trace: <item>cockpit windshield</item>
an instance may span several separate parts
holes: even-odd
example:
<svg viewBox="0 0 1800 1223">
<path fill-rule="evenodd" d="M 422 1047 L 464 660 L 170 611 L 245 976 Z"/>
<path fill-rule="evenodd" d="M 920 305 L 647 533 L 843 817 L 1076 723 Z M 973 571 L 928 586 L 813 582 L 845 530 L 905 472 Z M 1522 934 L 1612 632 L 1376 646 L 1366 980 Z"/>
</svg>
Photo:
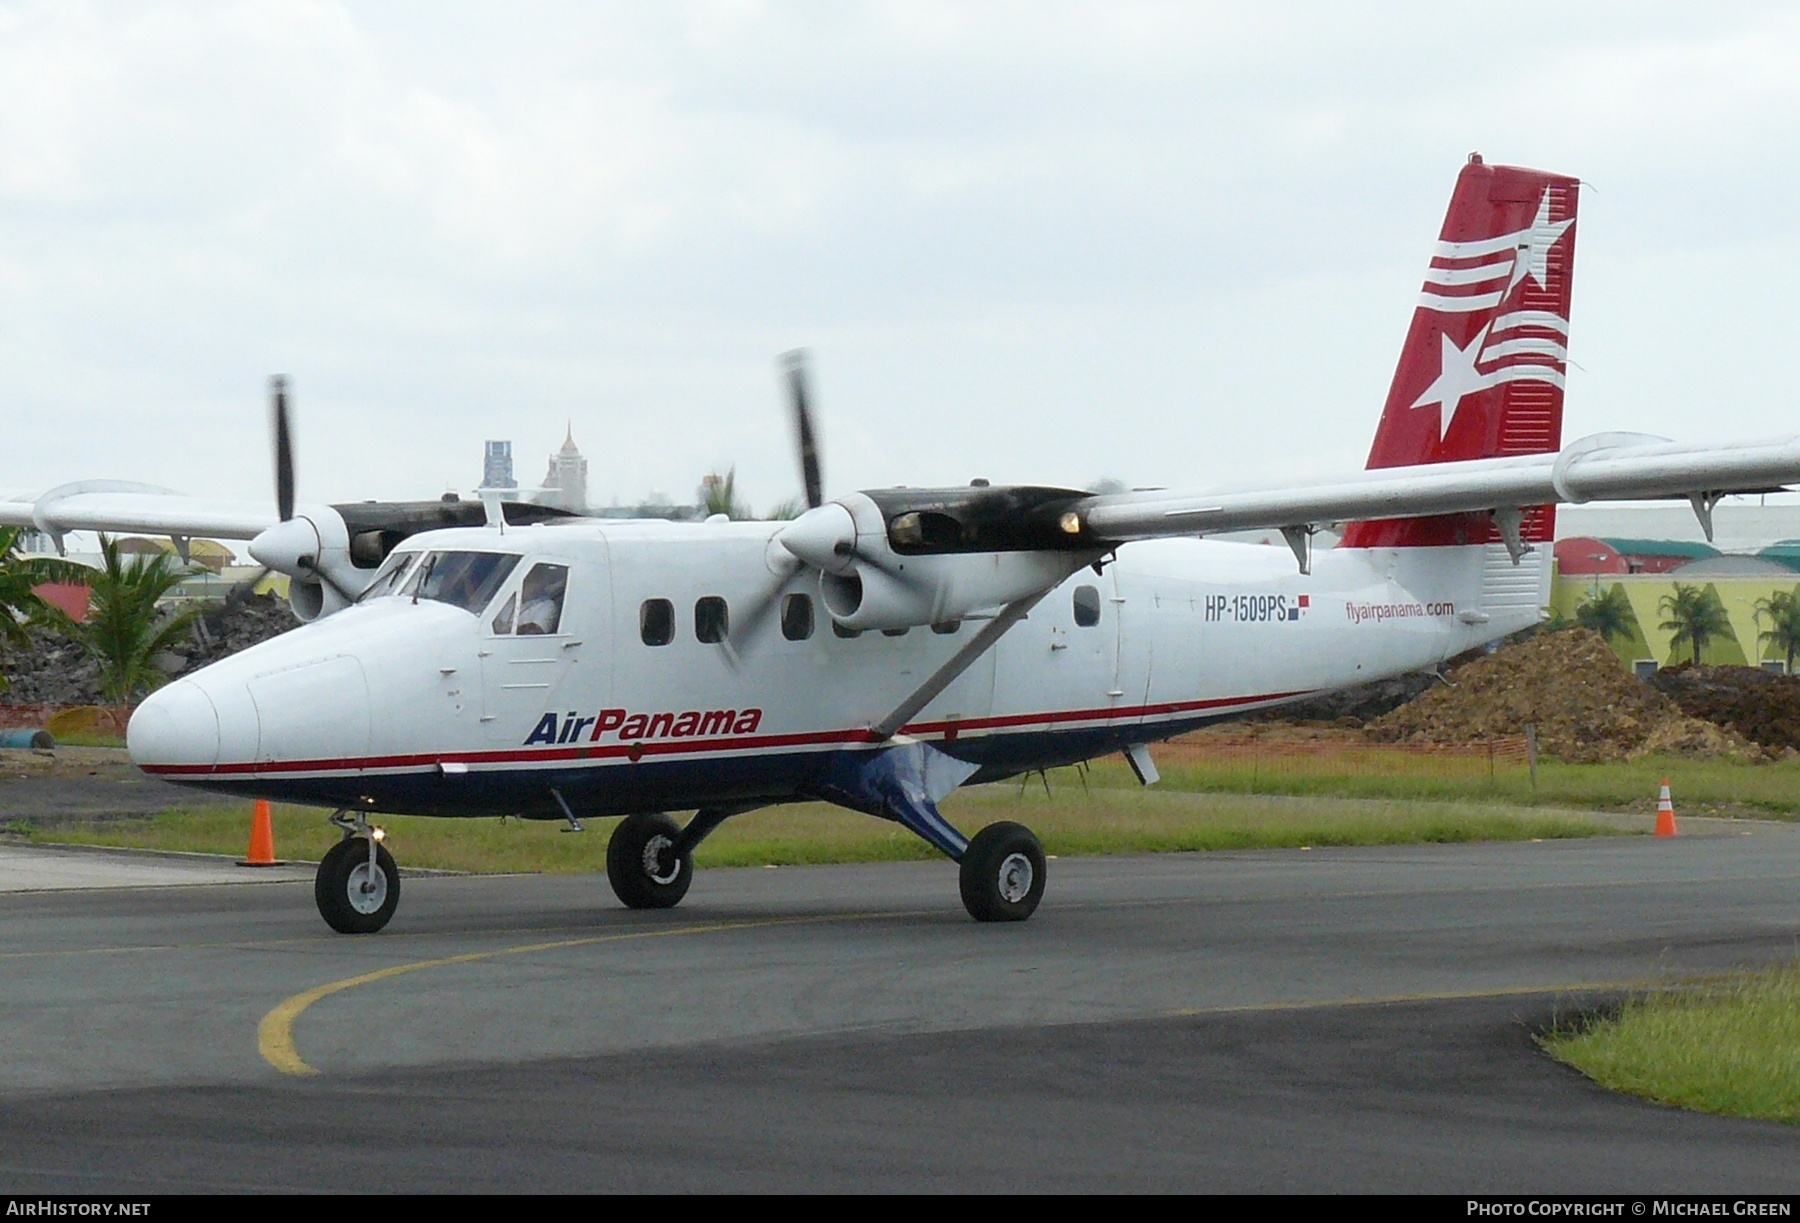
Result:
<svg viewBox="0 0 1800 1223">
<path fill-rule="evenodd" d="M 401 596 L 444 602 L 477 614 L 481 612 L 521 559 L 515 554 L 466 551 L 429 552 L 396 589 Z"/>
<path fill-rule="evenodd" d="M 416 552 L 397 552 L 391 554 L 385 562 L 382 569 L 358 598 L 359 603 L 397 593 L 403 580 L 420 554 Z"/>
</svg>

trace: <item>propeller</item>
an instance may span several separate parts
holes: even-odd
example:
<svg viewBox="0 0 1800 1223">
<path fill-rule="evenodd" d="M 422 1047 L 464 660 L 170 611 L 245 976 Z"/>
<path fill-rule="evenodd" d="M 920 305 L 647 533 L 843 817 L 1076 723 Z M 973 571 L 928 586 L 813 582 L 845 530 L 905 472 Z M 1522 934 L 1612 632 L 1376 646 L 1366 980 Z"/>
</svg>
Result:
<svg viewBox="0 0 1800 1223">
<path fill-rule="evenodd" d="M 295 518 L 296 486 L 287 377 L 279 375 L 270 378 L 270 415 L 274 462 L 278 523 L 259 534 L 249 545 L 250 554 L 264 566 L 261 574 L 251 581 L 251 586 L 272 571 L 315 580 L 330 589 L 347 605 L 357 598 L 317 562 L 322 545 L 316 525 L 307 518 Z"/>
<path fill-rule="evenodd" d="M 780 361 L 789 397 L 808 509 L 774 536 L 769 563 L 777 578 L 770 587 L 739 619 L 726 656 L 735 663 L 742 650 L 778 606 L 785 587 L 799 570 L 809 567 L 843 576 L 853 574 L 858 563 L 898 581 L 909 582 L 915 580 L 900 568 L 856 545 L 856 523 L 845 505 L 825 502 L 817 427 L 813 421 L 809 353 L 803 348 L 782 353 Z"/>
</svg>

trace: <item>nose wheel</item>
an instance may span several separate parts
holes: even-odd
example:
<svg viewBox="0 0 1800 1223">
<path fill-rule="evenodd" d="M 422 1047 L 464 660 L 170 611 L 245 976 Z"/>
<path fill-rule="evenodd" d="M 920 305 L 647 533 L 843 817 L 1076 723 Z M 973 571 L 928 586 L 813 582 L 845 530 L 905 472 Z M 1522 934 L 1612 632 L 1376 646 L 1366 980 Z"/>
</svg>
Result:
<svg viewBox="0 0 1800 1223">
<path fill-rule="evenodd" d="M 339 841 L 322 857 L 315 879 L 315 900 L 321 916 L 334 931 L 347 934 L 364 934 L 378 932 L 388 923 L 397 907 L 400 891 L 400 879 L 392 854 L 380 843 L 363 836 L 352 836 Z"/>
</svg>

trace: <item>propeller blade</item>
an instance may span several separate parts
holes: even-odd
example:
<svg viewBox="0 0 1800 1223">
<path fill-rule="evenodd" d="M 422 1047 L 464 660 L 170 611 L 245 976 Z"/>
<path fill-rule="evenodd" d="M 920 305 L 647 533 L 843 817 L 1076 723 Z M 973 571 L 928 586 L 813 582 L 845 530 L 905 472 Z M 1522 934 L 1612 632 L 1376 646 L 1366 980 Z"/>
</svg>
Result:
<svg viewBox="0 0 1800 1223">
<path fill-rule="evenodd" d="M 784 353 L 782 359 L 788 382 L 798 440 L 807 507 L 816 508 L 824 503 L 822 476 L 817 440 L 809 404 L 808 355 L 803 348 Z"/>
<path fill-rule="evenodd" d="M 729 639 L 733 649 L 727 652 L 727 658 L 735 666 L 749 642 L 753 640 L 763 625 L 780 604 L 784 592 L 791 578 L 804 567 L 804 563 L 794 558 L 777 577 L 765 593 L 741 615 L 733 618 L 736 622 Z"/>
<path fill-rule="evenodd" d="M 224 599 L 225 609 L 233 609 L 251 596 L 257 584 L 274 572 L 271 566 L 263 565 L 256 574 L 233 585 Z"/>
<path fill-rule="evenodd" d="M 288 411 L 286 377 L 277 375 L 271 379 L 271 422 L 273 438 L 278 516 L 282 522 L 293 518 L 295 502 L 295 484 L 290 425 Z"/>
</svg>

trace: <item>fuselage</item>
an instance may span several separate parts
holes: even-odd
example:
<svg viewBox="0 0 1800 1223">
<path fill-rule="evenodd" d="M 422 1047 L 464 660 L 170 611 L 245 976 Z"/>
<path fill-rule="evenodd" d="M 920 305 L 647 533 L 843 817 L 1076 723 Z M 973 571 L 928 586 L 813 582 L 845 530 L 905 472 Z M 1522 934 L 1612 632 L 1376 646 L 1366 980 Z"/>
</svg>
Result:
<svg viewBox="0 0 1800 1223">
<path fill-rule="evenodd" d="M 130 725 L 130 750 L 144 770 L 183 783 L 262 797 L 397 813 L 561 818 L 563 803 L 582 816 L 798 800 L 836 753 L 874 750 L 883 742 L 872 730 L 981 631 L 979 617 L 897 631 L 839 632 L 821 601 L 819 573 L 773 563 L 769 543 L 779 523 L 685 524 L 576 520 L 521 528 L 440 530 L 409 538 L 359 604 L 198 671 L 146 699 Z M 1078 761 L 1305 696 L 1424 667 L 1537 620 L 1541 556 L 1515 568 L 1500 546 L 1321 550 L 1304 576 L 1287 548 L 1178 539 L 1124 545 L 1098 569 L 1079 568 L 900 730 L 980 768 L 975 781 Z"/>
</svg>

